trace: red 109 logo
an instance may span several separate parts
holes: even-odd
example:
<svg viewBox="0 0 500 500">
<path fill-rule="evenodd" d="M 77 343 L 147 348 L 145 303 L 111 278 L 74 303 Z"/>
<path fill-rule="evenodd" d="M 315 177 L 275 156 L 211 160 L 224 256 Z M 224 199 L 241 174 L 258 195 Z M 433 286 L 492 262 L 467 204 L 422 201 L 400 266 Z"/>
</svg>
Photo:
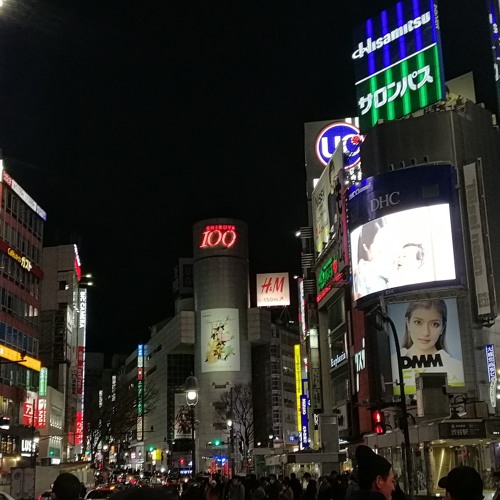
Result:
<svg viewBox="0 0 500 500">
<path fill-rule="evenodd" d="M 202 248 L 210 248 L 223 247 L 229 249 L 236 243 L 237 237 L 236 230 L 234 225 L 211 225 L 206 227 L 202 234 L 202 240 L 199 247 Z"/>
</svg>

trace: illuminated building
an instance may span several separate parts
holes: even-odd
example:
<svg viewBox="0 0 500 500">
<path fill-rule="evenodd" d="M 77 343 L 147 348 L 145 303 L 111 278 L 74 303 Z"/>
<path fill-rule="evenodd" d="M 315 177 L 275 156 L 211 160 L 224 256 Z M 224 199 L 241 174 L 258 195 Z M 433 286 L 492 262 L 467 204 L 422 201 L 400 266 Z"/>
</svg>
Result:
<svg viewBox="0 0 500 500">
<path fill-rule="evenodd" d="M 28 461 L 34 453 L 33 428 L 39 425 L 38 412 L 39 404 L 38 393 L 40 381 L 39 340 L 41 283 L 44 277 L 42 269 L 42 243 L 46 213 L 21 187 L 8 173 L 0 160 L 1 189 L 0 236 L 0 417 L 10 419 L 10 428 L 0 430 L 0 451 L 4 459 L 0 461 L 2 472 L 8 471 L 10 467 L 16 465 L 15 457 L 21 455 Z"/>
</svg>

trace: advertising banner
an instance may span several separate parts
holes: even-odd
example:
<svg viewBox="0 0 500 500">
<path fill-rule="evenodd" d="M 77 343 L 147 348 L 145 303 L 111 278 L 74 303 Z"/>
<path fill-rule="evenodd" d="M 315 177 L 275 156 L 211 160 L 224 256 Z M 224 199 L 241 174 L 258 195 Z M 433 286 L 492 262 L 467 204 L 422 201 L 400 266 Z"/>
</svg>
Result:
<svg viewBox="0 0 500 500">
<path fill-rule="evenodd" d="M 424 286 L 452 286 L 457 284 L 452 218 L 453 207 L 457 206 L 456 194 L 454 188 L 455 171 L 451 165 L 427 165 L 397 170 L 361 180 L 360 184 L 351 188 L 348 195 L 349 236 L 353 299 L 361 305 L 381 294 L 387 295 L 411 289 L 420 289 Z"/>
<path fill-rule="evenodd" d="M 415 375 L 421 373 L 443 373 L 447 374 L 448 385 L 454 387 L 465 386 L 461 342 L 461 336 L 456 299 L 436 299 L 420 299 L 409 302 L 393 304 L 388 304 L 387 313 L 394 323 L 398 336 L 400 346 L 405 394 L 416 394 Z M 398 361 L 395 345 L 391 334 L 391 360 L 393 380 L 399 382 Z M 400 395 L 400 385 L 394 385 L 394 394 Z"/>
<path fill-rule="evenodd" d="M 201 311 L 201 372 L 240 371 L 239 314 L 239 309 L 219 308 L 217 309 L 209 309 Z"/>
<path fill-rule="evenodd" d="M 174 404 L 175 404 L 174 439 L 185 438 L 191 438 L 192 433 L 191 424 L 190 413 L 190 409 L 186 401 L 186 397 L 185 393 L 176 393 L 174 396 L 175 399 Z"/>
<path fill-rule="evenodd" d="M 406 0 L 398 2 L 394 7 L 383 11 L 377 16 L 367 20 L 354 31 L 354 50 L 352 54 L 356 79 L 356 91 L 361 134 L 367 133 L 380 119 L 393 120 L 402 117 L 445 98 L 445 84 L 442 59 L 437 5 L 434 0 Z"/>
<path fill-rule="evenodd" d="M 316 253 L 319 255 L 327 245 L 330 237 L 330 231 L 331 223 L 329 215 L 330 182 L 329 169 L 325 169 L 319 179 L 313 191 L 312 200 L 313 223 L 314 237 L 314 242 Z"/>
</svg>

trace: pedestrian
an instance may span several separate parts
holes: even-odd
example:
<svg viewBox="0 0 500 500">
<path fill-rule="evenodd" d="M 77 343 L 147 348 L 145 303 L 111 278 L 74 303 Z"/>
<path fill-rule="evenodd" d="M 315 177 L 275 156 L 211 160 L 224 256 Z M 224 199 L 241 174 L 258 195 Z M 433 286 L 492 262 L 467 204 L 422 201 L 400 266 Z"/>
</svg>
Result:
<svg viewBox="0 0 500 500">
<path fill-rule="evenodd" d="M 334 497 L 334 490 L 331 480 L 330 482 L 330 477 L 325 475 L 318 479 L 319 484 L 317 496 L 317 500 L 332 500 Z"/>
<path fill-rule="evenodd" d="M 281 490 L 279 494 L 279 500 L 293 500 L 294 498 L 293 490 L 291 488 L 289 482 L 289 477 L 284 477 L 282 483 L 281 482 L 282 487 Z"/>
<path fill-rule="evenodd" d="M 302 497 L 302 500 L 316 500 L 317 492 L 317 485 L 316 480 L 314 480 L 309 472 L 304 472 L 303 478 L 306 484 L 304 490 Z"/>
<path fill-rule="evenodd" d="M 276 475 L 276 474 L 271 473 L 270 475 L 269 473 L 269 483 L 266 489 L 266 494 L 268 499 L 271 500 L 279 500 L 279 495 L 282 489 L 281 484 Z"/>
<path fill-rule="evenodd" d="M 445 500 L 481 500 L 484 498 L 483 491 L 483 482 L 478 472 L 473 467 L 465 466 L 458 466 L 451 470 L 448 475 L 440 479 L 437 486 L 446 490 Z"/>
<path fill-rule="evenodd" d="M 393 492 L 395 491 L 395 479 L 391 463 L 383 457 L 373 452 L 371 448 L 365 445 L 359 445 L 356 449 L 355 456 L 357 463 L 357 477 L 359 489 L 350 496 L 350 500 L 391 500 Z"/>
<path fill-rule="evenodd" d="M 53 484 L 52 489 L 53 494 L 57 500 L 77 500 L 80 498 L 81 484 L 80 480 L 72 473 L 63 473 L 58 475 Z"/>
<path fill-rule="evenodd" d="M 301 500 L 301 498 L 303 491 L 302 486 L 299 480 L 294 472 L 293 471 L 290 475 L 290 481 L 289 483 L 292 490 L 294 494 L 294 500 Z"/>
<path fill-rule="evenodd" d="M 245 500 L 245 488 L 241 480 L 240 476 L 235 475 L 232 479 L 229 488 L 227 495 L 227 500 Z"/>
</svg>

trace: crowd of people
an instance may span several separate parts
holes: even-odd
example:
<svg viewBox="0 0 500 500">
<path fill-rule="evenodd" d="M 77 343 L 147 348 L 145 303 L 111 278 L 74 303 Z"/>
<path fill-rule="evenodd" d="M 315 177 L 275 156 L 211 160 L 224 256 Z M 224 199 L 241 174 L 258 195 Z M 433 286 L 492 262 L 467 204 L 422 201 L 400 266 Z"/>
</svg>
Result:
<svg viewBox="0 0 500 500">
<path fill-rule="evenodd" d="M 367 446 L 359 445 L 356 450 L 355 455 L 357 465 L 355 474 L 339 473 L 335 471 L 315 479 L 306 471 L 300 480 L 294 472 L 287 476 L 279 476 L 272 474 L 258 478 L 254 473 L 243 477 L 237 475 L 230 479 L 223 475 L 199 476 L 188 480 L 180 493 L 176 488 L 150 487 L 133 487 L 120 490 L 111 496 L 111 500 L 342 500 L 407 500 L 407 496 L 399 486 L 390 462 Z M 457 466 L 444 477 L 439 480 L 438 485 L 446 491 L 445 500 L 483 500 L 483 482 L 479 474 L 474 468 L 466 466 Z M 56 500 L 78 500 L 81 492 L 81 482 L 73 475 L 65 472 L 57 478 L 53 486 L 53 495 Z"/>
</svg>

